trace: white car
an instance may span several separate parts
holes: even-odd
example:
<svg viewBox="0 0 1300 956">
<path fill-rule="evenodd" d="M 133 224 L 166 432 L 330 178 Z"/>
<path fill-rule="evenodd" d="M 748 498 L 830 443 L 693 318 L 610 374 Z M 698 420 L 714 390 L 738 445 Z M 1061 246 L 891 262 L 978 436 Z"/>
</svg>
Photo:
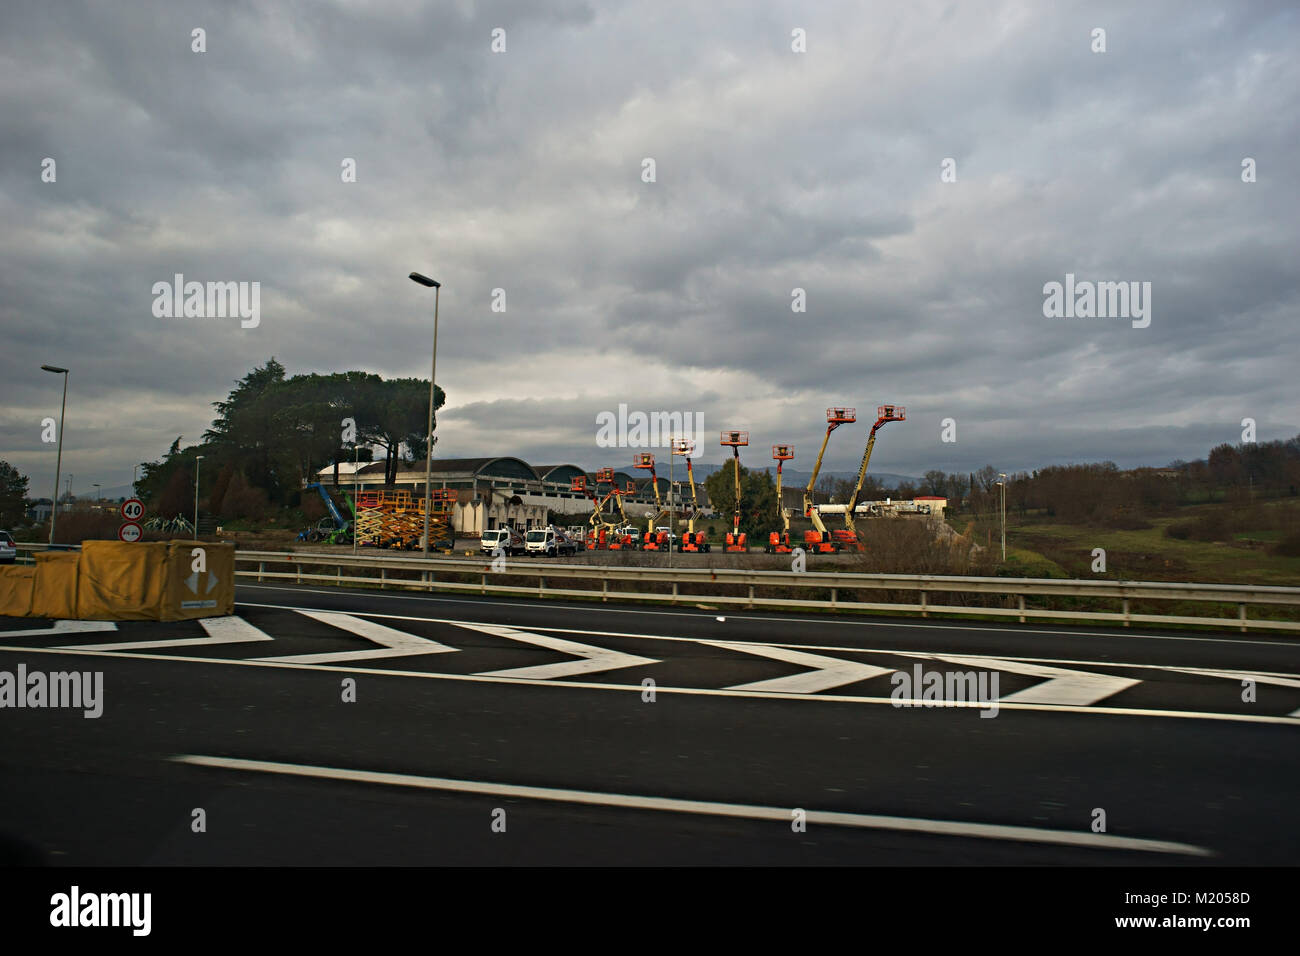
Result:
<svg viewBox="0 0 1300 956">
<path fill-rule="evenodd" d="M 575 542 L 562 533 L 553 528 L 529 530 L 525 537 L 525 547 L 527 552 L 531 554 L 544 554 L 550 557 L 575 554 L 577 549 Z"/>
<path fill-rule="evenodd" d="M 14 540 L 7 531 L 0 531 L 0 564 L 6 564 L 15 563 L 17 554 L 16 546 Z"/>
<path fill-rule="evenodd" d="M 514 555 L 524 553 L 525 549 L 525 543 L 519 532 L 511 528 L 486 529 L 480 536 L 480 550 L 482 554 L 491 555 L 499 548 L 505 555 Z"/>
</svg>

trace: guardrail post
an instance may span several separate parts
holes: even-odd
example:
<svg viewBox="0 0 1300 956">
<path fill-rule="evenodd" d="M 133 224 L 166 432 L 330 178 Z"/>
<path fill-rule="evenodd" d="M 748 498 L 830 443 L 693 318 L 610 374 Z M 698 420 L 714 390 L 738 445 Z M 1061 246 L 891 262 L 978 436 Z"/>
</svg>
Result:
<svg viewBox="0 0 1300 956">
<path fill-rule="evenodd" d="M 928 592 L 921 590 L 920 595 L 921 599 L 922 617 L 927 619 L 928 615 Z"/>
<path fill-rule="evenodd" d="M 301 585 L 302 581 L 302 571 L 300 563 L 295 562 L 296 578 L 296 583 Z"/>
<path fill-rule="evenodd" d="M 837 588 L 831 588 L 831 607 L 834 608 L 836 607 L 837 599 Z"/>
<path fill-rule="evenodd" d="M 386 576 L 386 567 L 381 565 L 380 570 L 381 574 L 380 575 L 381 589 L 385 588 Z"/>
<path fill-rule="evenodd" d="M 1018 605 L 1020 613 L 1019 618 L 1019 623 L 1026 623 L 1025 608 L 1025 599 L 1024 595 L 1018 595 Z"/>
<path fill-rule="evenodd" d="M 1124 598 L 1122 603 L 1123 625 L 1126 628 L 1130 626 L 1130 601 L 1128 598 Z"/>
<path fill-rule="evenodd" d="M 678 584 L 675 580 L 672 585 L 672 599 L 671 603 L 676 605 L 678 597 Z"/>
<path fill-rule="evenodd" d="M 481 576 L 481 594 L 486 594 L 486 571 Z"/>
<path fill-rule="evenodd" d="M 1241 623 L 1240 630 L 1242 633 L 1246 633 L 1248 629 L 1246 622 L 1247 620 L 1247 605 L 1243 602 L 1239 604 L 1239 619 Z"/>
<path fill-rule="evenodd" d="M 336 568 L 336 586 L 341 586 L 341 570 L 342 566 L 338 565 Z"/>
<path fill-rule="evenodd" d="M 602 601 L 607 601 L 608 579 L 602 577 Z"/>
<path fill-rule="evenodd" d="M 751 583 L 748 588 L 748 597 L 749 603 L 747 607 L 753 609 L 754 587 Z"/>
<path fill-rule="evenodd" d="M 539 597 L 544 597 L 544 576 L 539 575 Z"/>
<path fill-rule="evenodd" d="M 260 584 L 263 580 L 263 576 L 265 569 L 265 562 L 260 560 L 259 564 L 258 575 L 258 580 Z"/>
</svg>

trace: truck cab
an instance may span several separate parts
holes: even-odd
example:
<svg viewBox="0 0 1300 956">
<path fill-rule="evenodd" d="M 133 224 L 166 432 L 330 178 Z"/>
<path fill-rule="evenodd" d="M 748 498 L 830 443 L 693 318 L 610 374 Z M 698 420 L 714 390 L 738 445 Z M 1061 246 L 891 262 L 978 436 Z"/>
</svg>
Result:
<svg viewBox="0 0 1300 956">
<path fill-rule="evenodd" d="M 480 536 L 480 552 L 489 555 L 493 554 L 498 547 L 504 555 L 515 555 L 523 553 L 525 549 L 525 543 L 523 537 L 514 528 L 506 528 L 486 529 Z"/>
</svg>

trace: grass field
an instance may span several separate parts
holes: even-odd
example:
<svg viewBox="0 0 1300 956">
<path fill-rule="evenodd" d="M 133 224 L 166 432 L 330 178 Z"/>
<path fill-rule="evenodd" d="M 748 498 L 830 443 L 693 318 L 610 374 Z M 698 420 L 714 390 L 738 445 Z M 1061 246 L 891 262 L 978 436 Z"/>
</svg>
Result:
<svg viewBox="0 0 1300 956">
<path fill-rule="evenodd" d="M 1263 504 L 1250 513 L 1259 526 L 1234 531 L 1227 541 L 1207 541 L 1173 538 L 1165 533 L 1169 526 L 1226 506 L 1222 504 L 1201 505 L 1184 508 L 1171 515 L 1149 518 L 1151 527 L 1139 530 L 1124 530 L 1057 523 L 1048 518 L 1032 517 L 1022 520 L 1008 515 L 1006 572 L 1036 576 L 1250 584 L 1300 585 L 1300 558 L 1272 554 L 1271 548 L 1300 517 L 1300 503 L 1287 500 Z M 981 518 L 977 523 L 976 540 L 982 544 L 990 541 L 995 549 L 999 546 L 996 519 Z M 1094 548 L 1105 550 L 1106 572 L 1093 572 Z M 952 520 L 953 525 L 965 527 L 960 516 Z"/>
</svg>

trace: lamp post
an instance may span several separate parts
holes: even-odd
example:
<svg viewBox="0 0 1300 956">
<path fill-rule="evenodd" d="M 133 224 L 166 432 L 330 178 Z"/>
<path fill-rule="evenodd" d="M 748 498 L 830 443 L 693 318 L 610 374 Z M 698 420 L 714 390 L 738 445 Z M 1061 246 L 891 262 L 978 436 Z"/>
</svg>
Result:
<svg viewBox="0 0 1300 956">
<path fill-rule="evenodd" d="M 433 420 L 436 383 L 436 354 L 438 323 L 438 309 L 441 283 L 416 272 L 411 272 L 409 278 L 422 286 L 435 288 L 435 308 L 430 390 L 428 416 L 428 429 L 426 435 L 426 471 L 424 517 L 423 555 L 428 558 L 430 547 L 429 535 L 431 500 L 431 470 L 433 435 Z"/>
<path fill-rule="evenodd" d="M 1002 561 L 1006 562 L 1006 533 L 1005 514 L 1006 474 L 1000 474 L 998 484 L 1001 488 L 1001 543 Z"/>
<path fill-rule="evenodd" d="M 198 508 L 199 496 L 199 478 L 201 466 L 201 462 L 205 456 L 197 455 L 196 460 L 195 483 L 194 512 L 194 540 L 198 540 L 198 528 L 199 512 Z"/>
<path fill-rule="evenodd" d="M 66 398 L 69 369 L 50 365 L 42 365 L 41 369 L 46 371 L 64 375 L 62 404 L 59 427 L 56 460 L 56 473 L 50 518 L 49 541 L 50 546 L 54 544 L 55 528 L 55 520 L 57 512 L 58 490 L 60 480 L 61 460 L 61 451 L 66 409 Z"/>
</svg>

